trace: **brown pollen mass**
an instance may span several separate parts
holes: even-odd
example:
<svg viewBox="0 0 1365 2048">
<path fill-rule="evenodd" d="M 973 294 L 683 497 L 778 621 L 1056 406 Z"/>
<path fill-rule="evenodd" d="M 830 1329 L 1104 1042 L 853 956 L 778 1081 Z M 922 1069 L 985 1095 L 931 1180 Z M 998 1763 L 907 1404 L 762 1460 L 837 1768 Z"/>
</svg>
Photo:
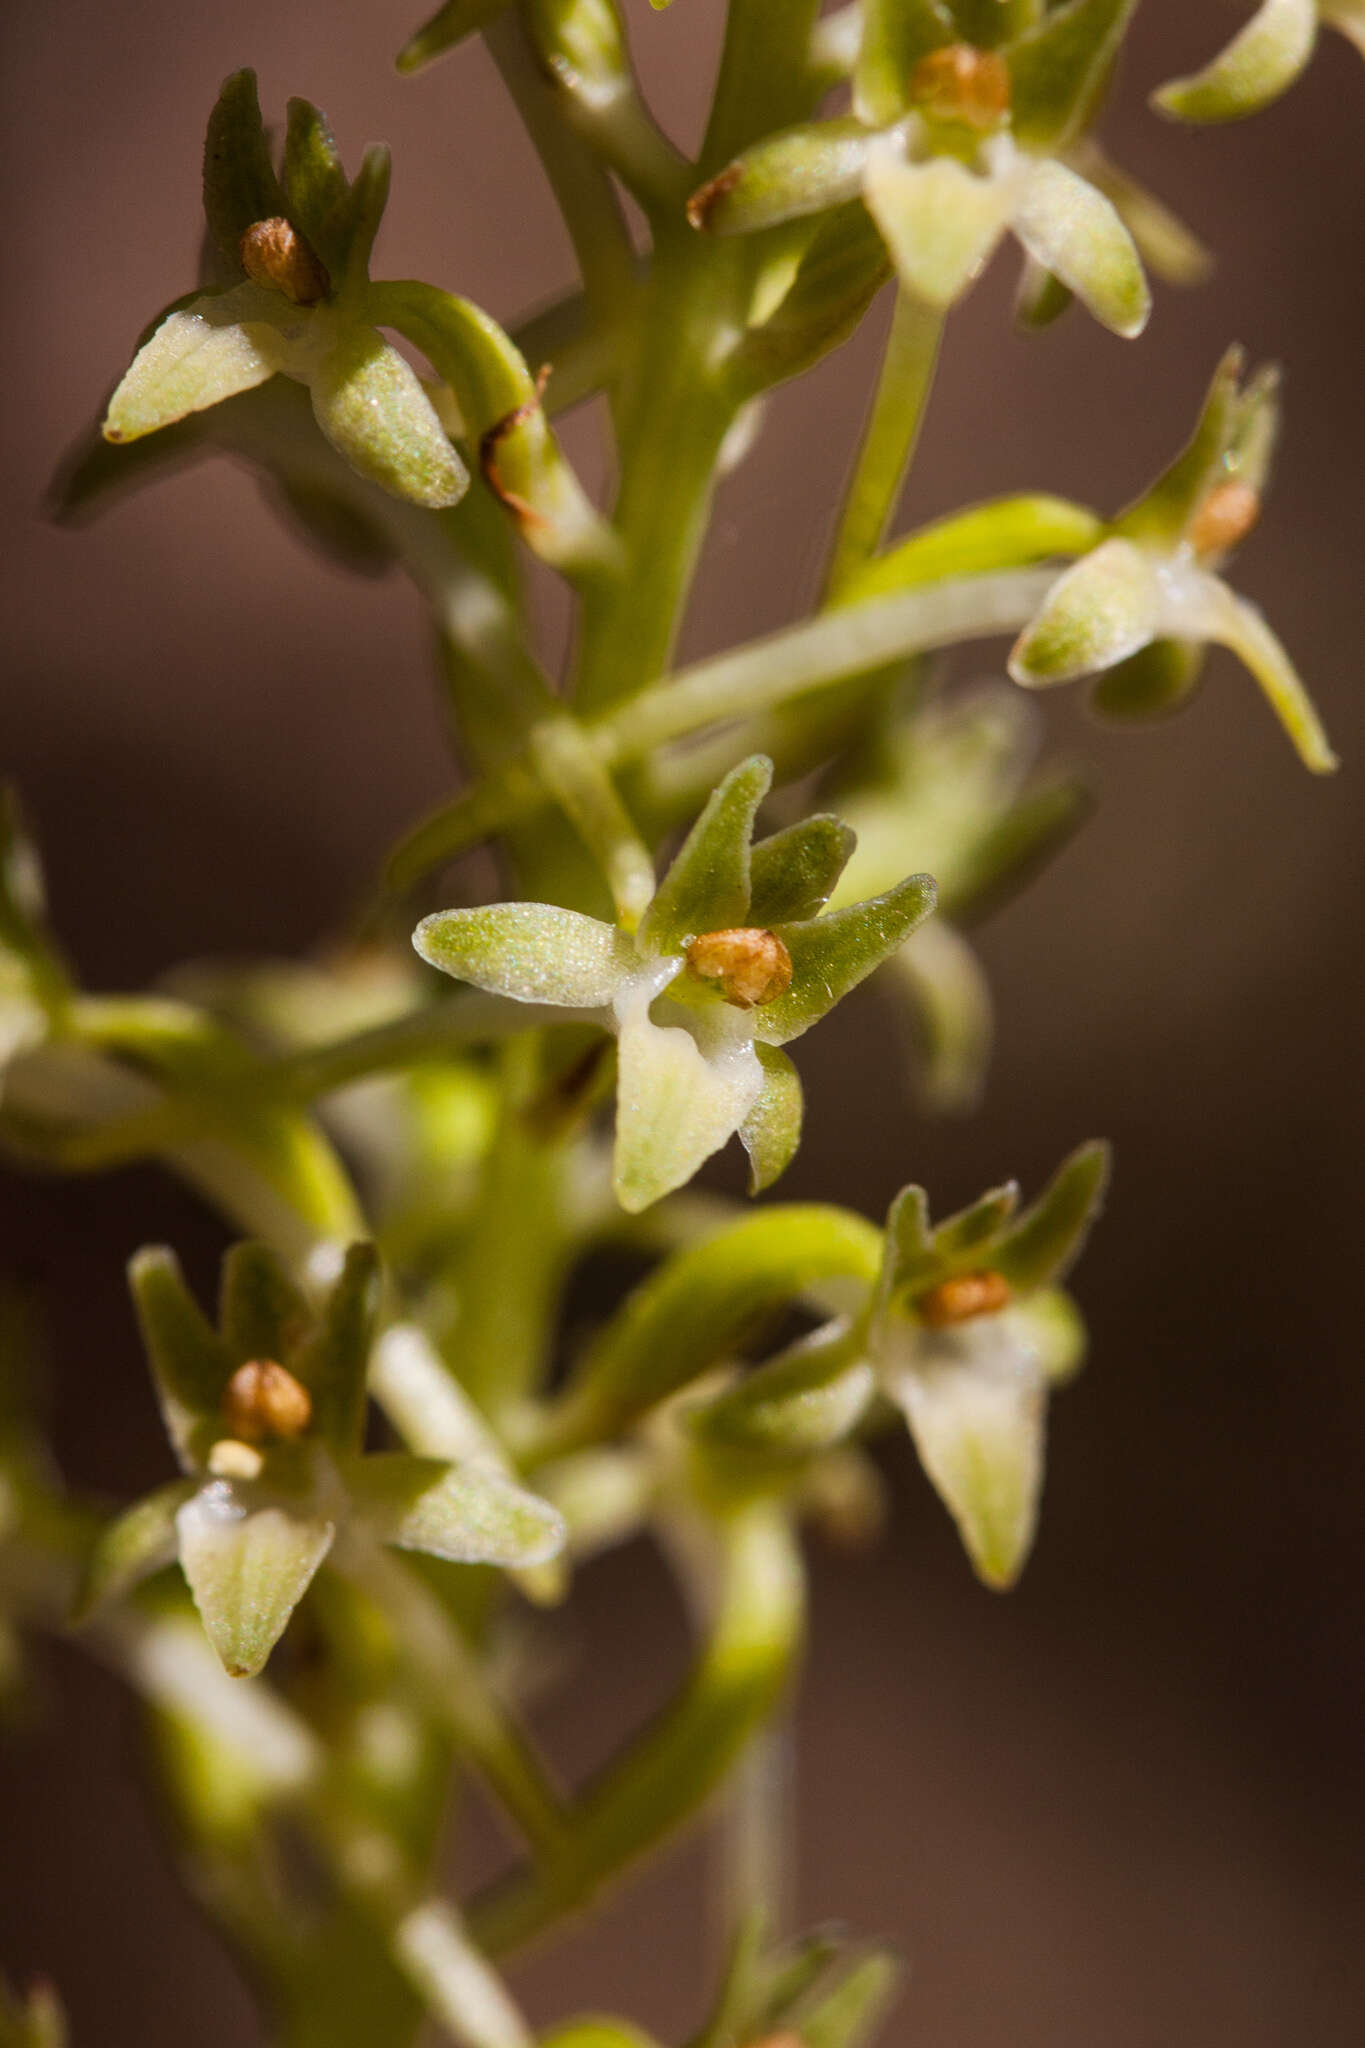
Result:
<svg viewBox="0 0 1365 2048">
<path fill-rule="evenodd" d="M 743 1009 L 758 1007 L 777 998 L 790 987 L 793 969 L 790 953 L 777 933 L 763 928 L 733 928 L 703 934 L 693 939 L 686 949 L 687 969 L 696 977 L 715 985 L 726 1002 Z"/>
<path fill-rule="evenodd" d="M 278 290 L 296 304 L 310 306 L 325 297 L 330 289 L 329 276 L 317 256 L 286 218 L 274 217 L 253 223 L 242 236 L 239 249 L 243 269 L 255 283 Z"/>
<path fill-rule="evenodd" d="M 933 119 L 959 122 L 984 132 L 994 128 L 1007 116 L 1011 103 L 1011 83 L 1008 68 L 998 53 L 963 42 L 937 49 L 919 60 L 911 73 L 910 96 L 916 107 Z"/>
<path fill-rule="evenodd" d="M 931 1288 L 917 1298 L 914 1305 L 922 1321 L 933 1328 L 949 1327 L 1001 1309 L 1010 1302 L 1012 1290 L 1001 1273 L 990 1270 L 954 1276 Z"/>
<path fill-rule="evenodd" d="M 1205 496 L 1188 529 L 1188 539 L 1195 552 L 1202 556 L 1220 553 L 1241 541 L 1257 523 L 1260 511 L 1260 496 L 1248 482 L 1230 477 L 1219 483 Z"/>
<path fill-rule="evenodd" d="M 311 1396 L 301 1382 L 283 1366 L 271 1360 L 253 1360 L 240 1365 L 229 1380 L 222 1399 L 222 1414 L 233 1436 L 249 1444 L 270 1438 L 292 1439 L 302 1434 L 312 1418 Z"/>
<path fill-rule="evenodd" d="M 715 205 L 736 187 L 743 175 L 742 166 L 733 163 L 699 188 L 690 196 L 686 204 L 686 213 L 690 226 L 699 231 L 708 231 L 711 213 Z"/>
</svg>

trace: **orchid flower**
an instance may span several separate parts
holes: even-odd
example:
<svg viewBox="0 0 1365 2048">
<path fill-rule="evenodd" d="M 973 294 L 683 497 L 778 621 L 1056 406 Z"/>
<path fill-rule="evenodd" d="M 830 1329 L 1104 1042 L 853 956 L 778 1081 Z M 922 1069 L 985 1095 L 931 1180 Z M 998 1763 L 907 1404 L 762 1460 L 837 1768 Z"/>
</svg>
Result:
<svg viewBox="0 0 1365 2048">
<path fill-rule="evenodd" d="M 427 962 L 462 981 L 521 1002 L 561 1006 L 612 1031 L 618 1042 L 615 1188 L 623 1208 L 637 1212 L 681 1185 L 736 1132 L 749 1152 L 753 1191 L 766 1187 L 785 1169 L 799 1142 L 802 1102 L 799 1078 L 783 1047 L 808 1029 L 903 943 L 935 906 L 934 882 L 916 873 L 874 899 L 820 915 L 853 847 L 853 834 L 834 817 L 817 816 L 751 845 L 755 815 L 771 783 L 771 763 L 758 755 L 738 766 L 716 790 L 633 930 L 545 903 L 516 903 L 435 913 L 418 926 L 413 943 Z"/>
</svg>

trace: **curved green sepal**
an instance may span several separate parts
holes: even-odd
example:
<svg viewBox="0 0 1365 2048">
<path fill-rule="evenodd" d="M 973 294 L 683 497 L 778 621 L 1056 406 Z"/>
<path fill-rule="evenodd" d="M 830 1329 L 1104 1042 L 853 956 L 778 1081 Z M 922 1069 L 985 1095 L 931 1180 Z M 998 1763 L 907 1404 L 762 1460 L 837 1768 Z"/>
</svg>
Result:
<svg viewBox="0 0 1365 2048">
<path fill-rule="evenodd" d="M 221 1432 L 220 1402 L 236 1361 L 187 1288 L 174 1253 L 167 1247 L 147 1247 L 135 1254 L 129 1265 L 129 1282 L 165 1425 L 182 1465 L 191 1470 L 201 1465 L 211 1443 Z"/>
<path fill-rule="evenodd" d="M 1012 85 L 1011 127 L 1020 146 L 1038 152 L 1063 150 L 1090 125 L 1107 82 L 1137 0 L 1070 0 L 1070 4 L 1053 8 L 1009 45 L 1006 54 Z"/>
<path fill-rule="evenodd" d="M 275 1252 L 266 1244 L 246 1240 L 231 1247 L 223 1259 L 220 1293 L 219 1328 L 235 1364 L 249 1360 L 271 1360 L 284 1364 L 307 1335 L 312 1318 L 307 1304 L 293 1283 Z"/>
<path fill-rule="evenodd" d="M 421 29 L 411 36 L 396 58 L 396 68 L 403 73 L 415 72 L 497 18 L 509 6 L 509 0 L 447 0 Z"/>
<path fill-rule="evenodd" d="M 346 1452 L 359 1446 L 363 1430 L 367 1373 L 379 1304 L 380 1276 L 378 1252 L 373 1244 L 359 1241 L 348 1246 L 339 1275 L 327 1291 L 312 1328 L 302 1344 L 289 1355 L 288 1366 L 308 1389 L 312 1402 L 314 1431 L 336 1451 Z"/>
<path fill-rule="evenodd" d="M 1037 1200 L 1008 1225 L 991 1249 L 990 1264 L 1018 1291 L 1027 1292 L 1061 1279 L 1074 1263 L 1103 1204 L 1111 1163 L 1111 1149 L 1104 1141 L 1092 1141 L 1082 1145 L 1065 1160 Z"/>
<path fill-rule="evenodd" d="M 894 121 L 908 109 L 911 74 L 919 60 L 934 50 L 959 39 L 959 33 L 946 0 L 862 0 L 862 33 L 853 75 L 854 102 L 861 119 L 878 125 Z"/>
<path fill-rule="evenodd" d="M 892 271 L 884 241 L 860 199 L 837 206 L 820 225 L 802 257 L 788 290 L 770 314 L 750 330 L 731 357 L 731 370 L 742 389 L 760 391 L 803 373 L 851 336 Z"/>
<path fill-rule="evenodd" d="M 799 2015 L 799 2036 L 804 2048 L 870 2048 L 897 1994 L 903 1974 L 901 1962 L 888 1951 L 878 1950 L 859 1958 L 844 1970 L 834 1986 L 821 1992 Z"/>
<path fill-rule="evenodd" d="M 121 1598 L 144 1579 L 174 1562 L 178 1551 L 176 1517 L 181 1507 L 198 1490 L 196 1480 L 184 1479 L 167 1484 L 139 1500 L 102 1528 L 91 1552 L 75 1608 L 75 1619 L 80 1621 L 101 1606 Z"/>
<path fill-rule="evenodd" d="M 796 126 L 762 140 L 737 158 L 689 198 L 686 212 L 694 229 L 721 236 L 748 233 L 831 208 L 857 196 L 874 139 L 874 132 L 855 119 L 845 117 Z"/>
<path fill-rule="evenodd" d="M 1161 629 L 1164 597 L 1155 567 L 1145 552 L 1126 539 L 1113 539 L 1104 543 L 1063 574 L 1049 592 L 1037 616 L 1018 638 L 1009 658 L 1009 673 L 1016 682 L 1028 687 L 1052 686 L 1113 665 L 1142 649 Z"/>
<path fill-rule="evenodd" d="M 1245 351 L 1235 344 L 1226 351 L 1216 369 L 1200 411 L 1193 435 L 1179 455 L 1147 490 L 1114 521 L 1114 530 L 1125 537 L 1171 547 L 1177 543 L 1207 492 L 1227 472 L 1226 461 L 1241 412 L 1239 389 L 1245 366 Z"/>
<path fill-rule="evenodd" d="M 1151 295 L 1133 237 L 1112 202 L 1092 184 L 1055 159 L 1041 159 L 1031 167 L 1014 207 L 1011 226 L 1028 253 L 1073 293 L 1103 325 L 1124 338 L 1134 338 L 1145 329 L 1151 310 Z"/>
<path fill-rule="evenodd" d="M 920 528 L 856 572 L 840 594 L 843 603 L 894 594 L 945 579 L 1025 566 L 1057 556 L 1080 556 L 1100 542 L 1106 529 L 1097 514 L 1072 501 L 1045 494 L 1028 493 L 989 500 Z"/>
</svg>

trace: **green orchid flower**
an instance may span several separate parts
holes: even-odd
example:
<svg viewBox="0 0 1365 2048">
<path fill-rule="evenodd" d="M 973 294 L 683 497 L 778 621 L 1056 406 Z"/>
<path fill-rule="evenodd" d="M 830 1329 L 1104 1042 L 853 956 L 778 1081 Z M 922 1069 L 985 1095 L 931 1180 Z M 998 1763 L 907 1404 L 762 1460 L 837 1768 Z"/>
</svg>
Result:
<svg viewBox="0 0 1365 2048">
<path fill-rule="evenodd" d="M 934 1228 L 923 1189 L 909 1186 L 895 1201 L 888 1218 L 885 1260 L 872 1322 L 871 1348 L 883 1391 L 903 1411 L 923 1467 L 956 1523 L 973 1567 L 986 1585 L 1003 1590 L 1016 1581 L 1034 1540 L 1043 1473 L 1046 1407 L 1049 1391 L 1073 1375 L 1083 1359 L 1084 1331 L 1076 1306 L 1057 1284 L 1075 1260 L 1101 1204 L 1108 1172 L 1108 1147 L 1089 1143 L 1069 1157 L 1034 1206 L 1017 1215 L 1018 1187 L 1011 1182 Z"/>
<path fill-rule="evenodd" d="M 738 1132 L 750 1156 L 753 1191 L 769 1186 L 787 1166 L 799 1142 L 802 1102 L 799 1078 L 783 1047 L 807 1030 L 905 941 L 935 906 L 933 878 L 914 873 L 878 897 L 820 915 L 853 848 L 853 835 L 835 817 L 815 817 L 752 845 L 755 816 L 773 775 L 770 761 L 757 756 L 737 767 L 716 790 L 633 930 L 540 902 L 438 912 L 418 925 L 413 942 L 424 960 L 456 978 L 523 1003 L 556 1006 L 608 1028 L 619 1041 L 614 1186 L 622 1207 L 637 1212 L 688 1181 L 702 1163 Z"/>
<path fill-rule="evenodd" d="M 307 387 L 316 425 L 351 470 L 386 493 L 428 509 L 451 508 L 467 493 L 475 466 L 531 550 L 563 570 L 601 568 L 613 558 L 612 537 L 565 460 L 540 404 L 540 383 L 499 324 L 470 302 L 416 280 L 372 281 L 368 264 L 389 189 L 389 152 L 378 145 L 367 150 L 355 182 L 348 181 L 324 115 L 306 99 L 291 99 L 281 173 L 275 171 L 250 70 L 227 79 L 209 121 L 204 163 L 204 204 L 221 284 L 173 305 L 149 333 L 110 401 L 102 431 L 107 442 L 128 444 L 283 376 Z M 296 508 L 313 522 L 327 514 L 303 453 L 294 450 L 281 469 Z M 380 329 L 400 332 L 433 364 L 438 381 L 425 384 Z M 281 434 L 277 420 L 254 436 L 239 423 L 237 438 L 255 456 Z M 354 544 L 354 513 L 341 536 Z"/>
<path fill-rule="evenodd" d="M 1149 716 L 1183 703 L 1199 680 L 1204 646 L 1220 643 L 1233 651 L 1256 678 L 1304 763 L 1313 773 L 1329 773 L 1338 765 L 1319 716 L 1287 653 L 1258 610 L 1232 590 L 1219 573 L 1231 550 L 1256 522 L 1278 423 L 1278 377 L 1267 367 L 1242 386 L 1243 352 L 1233 348 L 1218 366 L 1191 442 L 1148 491 L 1114 521 L 1107 538 L 1061 576 L 1012 650 L 1008 670 L 1016 683 L 1037 688 L 1099 673 L 1094 702 L 1099 712 L 1116 717 Z"/>
<path fill-rule="evenodd" d="M 557 1511 L 479 1459 L 462 1462 L 398 1452 L 363 1453 L 365 1389 L 378 1286 L 374 1248 L 355 1243 L 346 1254 L 339 1275 L 315 1307 L 304 1297 L 266 1246 L 245 1242 L 229 1252 L 224 1266 L 220 1328 L 214 1330 L 189 1292 L 169 1250 L 146 1249 L 131 1262 L 131 1285 L 166 1428 L 185 1476 L 141 1499 L 104 1529 L 91 1555 L 82 1605 L 89 1612 L 178 1558 L 210 1641 L 230 1675 L 253 1675 L 262 1668 L 322 1562 L 352 1526 L 371 1539 L 458 1562 L 526 1568 L 546 1562 L 562 1548 L 565 1527 Z"/>
<path fill-rule="evenodd" d="M 1134 0 L 1075 0 L 1042 14 L 1027 6 L 980 7 L 958 0 L 867 0 L 853 82 L 853 113 L 784 130 L 745 151 L 694 194 L 688 209 L 694 227 L 718 234 L 745 233 L 861 199 L 877 226 L 905 291 L 941 311 L 961 298 L 1007 232 L 1013 234 L 1038 272 L 1075 294 L 1103 324 L 1127 338 L 1140 333 L 1150 313 L 1150 295 L 1135 242 L 1113 199 L 1066 160 L 1090 123 Z"/>
<path fill-rule="evenodd" d="M 1365 0 L 1263 0 L 1230 43 L 1200 71 L 1167 83 L 1151 97 L 1155 109 L 1181 121 L 1202 124 L 1236 120 L 1261 110 L 1287 91 L 1307 67 L 1315 49 L 1320 25 L 1328 25 L 1347 37 L 1365 56 Z"/>
</svg>

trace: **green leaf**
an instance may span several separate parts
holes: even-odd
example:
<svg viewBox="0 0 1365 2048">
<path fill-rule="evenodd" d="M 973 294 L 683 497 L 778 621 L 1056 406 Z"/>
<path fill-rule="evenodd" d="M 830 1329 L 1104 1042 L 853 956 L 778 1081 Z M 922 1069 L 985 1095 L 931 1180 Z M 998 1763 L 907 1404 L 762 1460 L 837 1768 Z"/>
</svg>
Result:
<svg viewBox="0 0 1365 2048">
<path fill-rule="evenodd" d="M 456 504 L 469 486 L 469 474 L 449 440 L 413 368 L 373 327 L 348 327 L 324 357 L 309 381 L 315 416 L 324 435 L 355 471 L 392 495 L 428 508 L 443 508 Z"/>
<path fill-rule="evenodd" d="M 1011 128 L 1020 146 L 1031 151 L 1060 151 L 1077 138 L 1092 121 L 1137 0 L 1070 0 L 1070 4 L 1054 8 L 1011 43 L 1006 53 L 1012 84 Z"/>
<path fill-rule="evenodd" d="M 289 100 L 284 156 L 283 179 L 290 217 L 324 265 L 334 286 L 339 283 L 346 268 L 349 244 L 350 189 L 337 146 L 325 114 L 307 99 L 296 97 Z"/>
<path fill-rule="evenodd" d="M 752 146 L 692 195 L 686 207 L 691 226 L 706 233 L 724 236 L 752 232 L 781 222 L 828 210 L 858 195 L 875 133 L 858 120 L 843 117 L 788 128 Z"/>
<path fill-rule="evenodd" d="M 145 1247 L 129 1263 L 130 1288 L 168 1434 L 183 1466 L 189 1471 L 201 1463 L 211 1442 L 221 1433 L 221 1399 L 236 1362 L 190 1294 L 173 1251 L 163 1247 Z"/>
<path fill-rule="evenodd" d="M 203 165 L 203 204 L 209 231 L 226 265 L 234 275 L 241 275 L 239 244 L 246 229 L 259 221 L 287 215 L 288 208 L 275 172 L 261 116 L 254 70 L 244 68 L 230 75 L 224 82 L 206 129 Z"/>
<path fill-rule="evenodd" d="M 916 63 L 934 50 L 960 39 L 949 8 L 940 0 L 863 0 L 861 41 L 854 73 L 854 104 L 861 118 L 880 125 L 897 119 L 909 106 L 909 82 Z"/>
<path fill-rule="evenodd" d="M 1017 1291 L 1029 1291 L 1060 1278 L 1074 1262 L 1102 1205 L 1110 1168 L 1110 1147 L 1096 1140 L 1081 1146 L 1066 1159 L 1040 1197 L 1012 1224 L 992 1250 L 991 1263 Z"/>
<path fill-rule="evenodd" d="M 319 1515 L 298 1513 L 264 1499 L 257 1488 L 222 1479 L 208 1481 L 177 1513 L 180 1561 L 210 1642 L 230 1676 L 253 1676 L 261 1670 L 330 1547 L 336 1530 L 333 1523 Z"/>
<path fill-rule="evenodd" d="M 896 270 L 905 288 L 932 307 L 947 309 L 966 291 L 997 245 L 1011 214 L 1009 196 L 1003 183 L 974 174 L 953 158 L 939 157 L 920 164 L 907 163 L 893 144 L 880 142 L 869 157 L 864 185 L 865 201 L 884 238 Z"/>
<path fill-rule="evenodd" d="M 828 1448 L 846 1437 L 856 1425 L 874 1392 L 874 1378 L 861 1337 L 842 1322 L 825 1326 L 753 1372 L 688 1418 L 693 1433 L 706 1442 L 736 1450 L 802 1458 Z"/>
<path fill-rule="evenodd" d="M 403 73 L 415 72 L 494 20 L 506 10 L 510 0 L 447 0 L 421 29 L 412 36 L 397 55 L 396 68 Z"/>
<path fill-rule="evenodd" d="M 119 1599 L 147 1577 L 171 1564 L 177 1556 L 178 1542 L 176 1519 L 180 1507 L 198 1491 L 198 1482 L 191 1478 L 170 1483 L 143 1497 L 102 1528 L 90 1555 L 76 1606 L 76 1620 L 82 1620 L 101 1605 Z"/>
<path fill-rule="evenodd" d="M 541 903 L 517 903 L 436 913 L 423 919 L 413 934 L 413 946 L 426 962 L 455 978 L 515 1000 L 593 1009 L 609 1004 L 639 960 L 631 941 L 615 927 L 580 913 Z"/>
<path fill-rule="evenodd" d="M 1192 641 L 1158 638 L 1100 675 L 1091 689 L 1089 703 L 1098 716 L 1119 721 L 1139 721 L 1162 717 L 1176 711 L 1187 702 L 1202 676 L 1205 658 L 1204 647 Z"/>
<path fill-rule="evenodd" d="M 1151 311 L 1150 293 L 1133 238 L 1110 200 L 1070 168 L 1050 158 L 1033 163 L 1014 204 L 1012 229 L 1030 255 L 1069 288 L 1104 326 L 1127 339 L 1143 331 Z"/>
<path fill-rule="evenodd" d="M 232 1246 L 223 1260 L 219 1320 L 222 1336 L 235 1363 L 251 1360 L 272 1360 L 283 1365 L 307 1333 L 311 1320 L 308 1308 L 274 1251 L 263 1243 L 248 1241 Z"/>
<path fill-rule="evenodd" d="M 803 1095 L 799 1075 L 789 1057 L 779 1049 L 762 1044 L 754 1046 L 763 1074 L 761 1091 L 740 1128 L 740 1136 L 750 1160 L 749 1193 L 757 1194 L 773 1184 L 787 1168 L 799 1147 L 803 1116 Z"/>
<path fill-rule="evenodd" d="M 750 860 L 750 895 L 746 916 L 752 925 L 764 928 L 813 917 L 823 909 L 855 849 L 856 837 L 850 827 L 831 814 L 816 814 L 753 844 Z"/>
<path fill-rule="evenodd" d="M 1193 435 L 1181 453 L 1139 499 L 1115 519 L 1114 530 L 1126 538 L 1172 547 L 1178 542 L 1209 489 L 1225 472 L 1225 459 L 1234 435 L 1240 409 L 1239 387 L 1245 365 L 1245 352 L 1236 344 L 1225 352 L 1209 386 Z"/>
<path fill-rule="evenodd" d="M 755 1055 L 745 1016 L 735 1010 L 715 1020 L 713 1038 L 700 1042 L 711 1019 L 700 1015 L 693 1028 L 657 1024 L 650 1019 L 647 988 L 620 1009 L 614 1184 L 618 1202 L 634 1214 L 686 1183 L 703 1163 L 738 1131 L 757 1101 L 764 1073 Z"/>
<path fill-rule="evenodd" d="M 950 1330 L 922 1331 L 893 1343 L 887 1390 L 905 1412 L 922 1466 L 953 1517 L 978 1577 L 996 1590 L 1005 1590 L 1017 1580 L 1034 1538 L 1043 1473 L 1046 1382 L 1032 1346 L 1011 1329 L 1004 1313 L 984 1316 Z"/>
<path fill-rule="evenodd" d="M 172 312 L 140 350 L 110 400 L 103 426 L 104 439 L 116 443 L 130 442 L 263 383 L 277 373 L 302 366 L 312 315 L 276 292 L 248 282 L 222 294 L 197 298 L 183 311 Z"/>
<path fill-rule="evenodd" d="M 360 1242 L 348 1246 L 340 1274 L 327 1293 L 313 1332 L 290 1359 L 290 1368 L 306 1386 L 312 1398 L 314 1429 L 337 1451 L 349 1451 L 359 1446 L 363 1430 L 368 1366 L 379 1302 L 380 1276 L 378 1253 L 372 1243 Z"/>
<path fill-rule="evenodd" d="M 1100 546 L 1057 579 L 1038 614 L 1017 640 L 1009 659 L 1009 672 L 1014 681 L 1030 688 L 1058 684 L 1118 663 L 1145 646 L 1162 629 L 1163 594 L 1156 570 L 1148 556 L 1130 541 L 1115 538 Z"/>
<path fill-rule="evenodd" d="M 1199 72 L 1172 81 L 1152 95 L 1152 106 L 1170 117 L 1193 123 L 1214 123 L 1240 119 L 1265 107 L 1289 88 L 1305 68 L 1314 50 L 1318 21 L 1317 0 L 1265 0 L 1225 49 Z"/>
<path fill-rule="evenodd" d="M 455 1562 L 486 1564 L 517 1569 L 546 1563 L 563 1549 L 566 1534 L 563 1519 L 554 1506 L 481 1466 L 394 1452 L 369 1455 L 347 1464 L 343 1474 L 353 1506 L 379 1540 Z"/>
<path fill-rule="evenodd" d="M 714 792 L 664 876 L 640 923 L 638 941 L 642 953 L 664 956 L 682 951 L 691 939 L 702 933 L 744 925 L 750 904 L 750 844 L 757 810 L 772 784 L 772 763 L 765 756 L 754 756 L 734 768 Z"/>
<path fill-rule="evenodd" d="M 805 1032 L 897 949 L 934 909 L 937 891 L 931 875 L 912 875 L 884 894 L 810 920 L 783 925 L 779 933 L 791 955 L 794 975 L 789 990 L 753 1014 L 756 1035 L 769 1045 L 781 1045 Z"/>
</svg>

